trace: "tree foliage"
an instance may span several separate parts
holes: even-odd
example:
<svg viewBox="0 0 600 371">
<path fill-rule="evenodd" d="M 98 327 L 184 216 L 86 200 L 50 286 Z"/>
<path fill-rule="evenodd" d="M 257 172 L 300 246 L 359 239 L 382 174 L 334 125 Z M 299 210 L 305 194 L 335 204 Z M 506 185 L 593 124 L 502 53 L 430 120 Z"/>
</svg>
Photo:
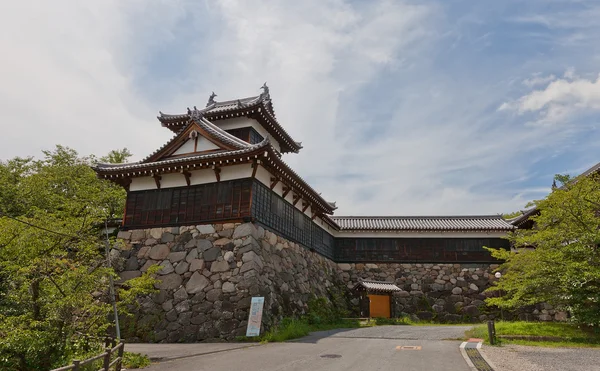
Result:
<svg viewBox="0 0 600 371">
<path fill-rule="evenodd" d="M 596 175 L 572 180 L 565 176 L 556 176 L 560 186 L 544 199 L 534 202 L 541 214 L 532 217 L 535 223 L 535 228 L 531 230 L 518 230 L 508 236 L 516 251 L 491 250 L 494 257 L 505 260 L 499 269 L 503 274 L 497 285 L 489 290 L 501 292 L 501 296 L 488 299 L 488 303 L 506 308 L 517 308 L 522 306 L 545 302 L 570 311 L 574 320 L 580 323 L 600 326 L 600 178 Z"/>
<path fill-rule="evenodd" d="M 90 166 L 93 158 L 81 158 L 73 149 L 57 146 L 55 150 L 44 152 L 44 159 L 18 158 L 0 163 L 0 370 L 41 370 L 63 365 L 75 349 L 74 339 L 84 335 L 95 336 L 105 334 L 110 325 L 111 308 L 108 298 L 108 277 L 115 274 L 112 268 L 107 268 L 102 231 L 105 221 L 121 217 L 126 193 L 111 183 L 98 179 Z M 143 276 L 130 282 L 130 291 L 119 295 L 131 301 L 136 300 L 129 292 L 141 293 L 150 290 L 153 282 L 151 277 Z"/>
</svg>

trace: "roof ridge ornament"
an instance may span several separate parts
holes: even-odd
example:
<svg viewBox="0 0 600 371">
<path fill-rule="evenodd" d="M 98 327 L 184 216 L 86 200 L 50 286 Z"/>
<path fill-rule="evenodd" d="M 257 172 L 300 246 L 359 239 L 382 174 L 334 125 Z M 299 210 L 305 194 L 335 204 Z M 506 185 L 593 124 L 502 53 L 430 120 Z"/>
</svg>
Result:
<svg viewBox="0 0 600 371">
<path fill-rule="evenodd" d="M 206 105 L 206 107 L 217 103 L 214 98 L 218 96 L 213 91 L 209 97 L 208 101 Z"/>
<path fill-rule="evenodd" d="M 270 96 L 269 87 L 268 88 L 266 81 L 261 88 L 263 91 L 260 95 L 261 100 L 270 100 Z"/>
<path fill-rule="evenodd" d="M 188 114 L 192 120 L 199 120 L 203 118 L 204 114 L 204 110 L 198 110 L 196 106 L 194 106 L 192 111 L 188 106 L 187 111 Z"/>
</svg>

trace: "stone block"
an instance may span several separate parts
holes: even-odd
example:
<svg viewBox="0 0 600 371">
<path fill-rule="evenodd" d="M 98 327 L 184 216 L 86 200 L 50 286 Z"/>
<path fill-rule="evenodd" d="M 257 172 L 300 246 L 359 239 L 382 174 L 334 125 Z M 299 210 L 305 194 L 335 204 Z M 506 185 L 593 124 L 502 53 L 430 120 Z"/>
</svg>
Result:
<svg viewBox="0 0 600 371">
<path fill-rule="evenodd" d="M 174 268 L 170 261 L 169 260 L 165 260 L 159 265 L 163 268 L 158 272 L 161 275 L 165 275 L 174 272 Z"/>
<path fill-rule="evenodd" d="M 222 295 L 222 290 L 220 289 L 213 289 L 209 291 L 208 291 L 206 295 L 206 300 L 210 302 L 214 302 L 221 299 Z"/>
<path fill-rule="evenodd" d="M 163 260 L 169 255 L 170 251 L 169 247 L 165 244 L 160 244 L 152 247 L 148 255 L 150 259 L 157 260 Z"/>
<path fill-rule="evenodd" d="M 158 262 L 153 260 L 147 260 L 140 270 L 143 272 L 146 272 L 150 266 L 157 264 L 158 264 Z"/>
<path fill-rule="evenodd" d="M 119 273 L 120 279 L 123 282 L 129 280 L 133 278 L 139 277 L 141 276 L 141 272 L 136 270 L 132 270 L 130 271 L 124 271 Z"/>
<path fill-rule="evenodd" d="M 167 257 L 168 260 L 173 263 L 178 262 L 184 259 L 186 259 L 185 258 L 187 254 L 185 251 L 180 251 L 182 252 L 171 252 Z"/>
<path fill-rule="evenodd" d="M 158 287 L 162 290 L 170 290 L 178 288 L 181 284 L 182 283 L 182 279 L 180 275 L 173 273 L 160 277 L 161 282 Z"/>
<path fill-rule="evenodd" d="M 213 243 L 209 240 L 203 239 L 198 239 L 200 240 L 196 240 L 196 246 L 198 250 L 199 253 L 201 253 L 213 247 Z"/>
<path fill-rule="evenodd" d="M 219 262 L 213 262 L 211 265 L 211 267 L 210 271 L 214 273 L 223 272 L 225 272 L 229 270 L 229 263 L 226 261 L 217 261 Z"/>
<path fill-rule="evenodd" d="M 186 262 L 191 263 L 191 261 L 198 258 L 198 252 L 196 248 L 195 248 L 191 250 L 190 250 L 186 256 Z"/>
<path fill-rule="evenodd" d="M 194 294 L 200 292 L 211 283 L 208 279 L 198 272 L 194 272 L 186 285 L 186 290 L 188 294 Z"/>
<path fill-rule="evenodd" d="M 339 265 L 338 263 L 338 268 L 342 270 L 343 271 L 347 271 L 351 270 L 351 265 L 349 264 L 344 263 L 340 263 Z"/>
<path fill-rule="evenodd" d="M 189 311 L 190 309 L 189 301 L 187 300 L 185 300 L 175 305 L 175 310 L 178 312 L 176 313 L 181 313 Z"/>
<path fill-rule="evenodd" d="M 140 241 L 145 239 L 146 237 L 146 235 L 145 230 L 134 230 L 132 231 L 131 232 L 131 240 L 134 241 Z"/>
<path fill-rule="evenodd" d="M 176 303 L 183 301 L 188 299 L 188 294 L 185 289 L 186 288 L 181 287 L 181 288 L 177 290 L 174 294 L 174 297 L 173 302 Z"/>
<path fill-rule="evenodd" d="M 454 295 L 458 295 L 462 294 L 462 289 L 460 287 L 456 287 L 452 289 L 452 294 Z"/>
<path fill-rule="evenodd" d="M 224 260 L 228 262 L 233 262 L 235 258 L 235 256 L 233 252 L 231 251 L 227 251 L 224 255 Z"/>
<path fill-rule="evenodd" d="M 202 271 L 204 268 L 205 264 L 204 260 L 200 259 L 194 259 L 190 262 L 189 271 L 191 272 L 198 271 Z"/>
<path fill-rule="evenodd" d="M 133 271 L 138 269 L 139 267 L 139 265 L 137 257 L 133 256 L 129 258 L 128 258 L 125 263 L 125 270 L 128 271 Z"/>
<path fill-rule="evenodd" d="M 140 249 L 137 253 L 137 257 L 138 259 L 142 259 L 146 258 L 147 253 L 150 251 L 150 247 L 148 246 L 144 246 L 140 248 Z"/>
<path fill-rule="evenodd" d="M 256 238 L 257 232 L 258 232 L 256 226 L 252 223 L 243 223 L 245 224 L 241 224 L 235 228 L 232 239 L 237 239 L 242 238 L 248 236 L 252 236 Z"/>
<path fill-rule="evenodd" d="M 225 293 L 232 293 L 236 291 L 235 286 L 233 283 L 229 282 L 225 282 L 222 286 L 222 291 Z"/>
<path fill-rule="evenodd" d="M 212 234 L 216 232 L 215 228 L 211 225 L 198 225 L 196 227 L 200 234 L 206 235 L 208 234 Z"/>
<path fill-rule="evenodd" d="M 162 234 L 161 238 L 161 242 L 164 243 L 173 242 L 174 240 L 174 236 L 172 233 L 166 232 Z"/>
<path fill-rule="evenodd" d="M 213 244 L 215 247 L 224 248 L 222 247 L 232 243 L 232 240 L 228 238 L 221 238 L 213 242 Z"/>
<path fill-rule="evenodd" d="M 469 305 L 462 308 L 463 313 L 467 315 L 469 315 L 473 317 L 477 316 L 480 314 L 479 310 L 476 306 L 472 305 Z"/>
<path fill-rule="evenodd" d="M 202 256 L 204 260 L 204 261 L 209 262 L 215 261 L 221 254 L 221 249 L 216 247 L 214 247 L 210 249 L 204 252 L 203 252 Z"/>
<path fill-rule="evenodd" d="M 189 266 L 190 264 L 184 261 L 180 262 L 179 262 L 175 268 L 175 272 L 180 275 L 183 274 L 188 271 Z"/>
<path fill-rule="evenodd" d="M 131 231 L 119 231 L 117 235 L 117 238 L 121 239 L 130 240 L 131 236 Z"/>
</svg>

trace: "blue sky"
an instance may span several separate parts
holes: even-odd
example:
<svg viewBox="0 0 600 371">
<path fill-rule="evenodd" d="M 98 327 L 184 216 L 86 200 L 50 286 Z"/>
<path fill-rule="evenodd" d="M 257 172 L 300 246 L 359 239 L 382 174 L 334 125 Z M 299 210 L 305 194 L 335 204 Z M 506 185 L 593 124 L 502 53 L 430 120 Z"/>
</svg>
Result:
<svg viewBox="0 0 600 371">
<path fill-rule="evenodd" d="M 4 115 L 4 134 L 0 140 L 0 158 L 35 155 L 58 144 L 69 145 L 83 154 L 103 154 L 114 148 L 129 147 L 139 160 L 168 140 L 172 135 L 155 120 L 158 111 L 178 113 L 193 105 L 203 106 L 213 89 L 222 101 L 257 94 L 263 82 L 268 81 L 280 123 L 305 147 L 298 155 L 285 155 L 285 160 L 328 199 L 337 201 L 340 214 L 370 215 L 493 214 L 517 210 L 548 193 L 554 173 L 578 173 L 598 162 L 600 94 L 600 22 L 600 2 L 577 0 L 485 1 L 344 1 L 340 0 L 272 1 L 109 0 L 95 3 L 68 1 L 3 3 L 0 8 L 2 50 L 8 51 L 0 64 L 0 107 Z"/>
</svg>

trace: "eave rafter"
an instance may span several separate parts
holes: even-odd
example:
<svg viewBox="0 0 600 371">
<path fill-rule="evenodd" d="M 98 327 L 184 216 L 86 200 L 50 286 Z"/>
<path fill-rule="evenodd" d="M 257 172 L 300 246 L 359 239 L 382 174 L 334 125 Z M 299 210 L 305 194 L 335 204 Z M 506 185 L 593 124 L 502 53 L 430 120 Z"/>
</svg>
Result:
<svg viewBox="0 0 600 371">
<path fill-rule="evenodd" d="M 161 175 L 157 174 L 155 174 L 154 173 L 153 178 L 157 187 L 157 189 L 160 189 L 161 187 L 161 182 L 162 178 Z"/>
<path fill-rule="evenodd" d="M 293 201 L 292 205 L 295 206 L 301 198 L 301 196 L 295 193 L 293 195 Z"/>
<path fill-rule="evenodd" d="M 286 185 L 283 186 L 283 191 L 282 198 L 284 198 L 288 195 L 291 190 L 291 187 L 289 187 Z"/>
<path fill-rule="evenodd" d="M 217 182 L 220 182 L 221 178 L 220 174 L 221 172 L 221 168 L 216 166 L 213 166 L 212 168 L 215 174 L 215 175 Z"/>
<path fill-rule="evenodd" d="M 271 181 L 270 185 L 270 189 L 273 190 L 274 188 L 279 182 L 280 181 L 278 177 L 271 177 L 270 180 Z"/>
<path fill-rule="evenodd" d="M 185 170 L 182 169 L 181 172 L 182 174 L 185 178 L 187 186 L 190 186 L 191 182 L 191 173 L 189 171 Z"/>
</svg>

